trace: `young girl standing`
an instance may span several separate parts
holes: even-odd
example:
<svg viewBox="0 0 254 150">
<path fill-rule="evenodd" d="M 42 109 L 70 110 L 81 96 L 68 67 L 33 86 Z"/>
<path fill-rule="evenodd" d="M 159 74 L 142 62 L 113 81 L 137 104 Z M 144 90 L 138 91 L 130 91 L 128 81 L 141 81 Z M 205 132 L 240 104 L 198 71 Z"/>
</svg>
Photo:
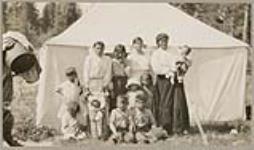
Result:
<svg viewBox="0 0 254 150">
<path fill-rule="evenodd" d="M 81 110 L 80 107 L 79 103 L 76 101 L 71 101 L 67 103 L 67 108 L 66 112 L 63 113 L 62 120 L 62 125 L 61 129 L 64 136 L 64 139 L 68 140 L 71 139 L 80 140 L 86 138 L 86 134 L 83 128 L 82 124 L 80 124 L 78 116 L 79 115 Z"/>
<path fill-rule="evenodd" d="M 67 112 L 67 104 L 74 101 L 80 103 L 81 110 L 78 114 L 78 117 L 84 126 L 88 125 L 87 124 L 86 115 L 86 110 L 85 103 L 84 105 L 81 101 L 82 87 L 78 78 L 77 72 L 75 68 L 74 67 L 70 67 L 66 69 L 66 78 L 68 79 L 57 87 L 56 91 L 61 97 L 61 105 L 57 115 L 57 117 L 61 119 L 62 121 L 64 113 Z"/>
<path fill-rule="evenodd" d="M 120 44 L 118 44 L 114 49 L 114 56 L 112 66 L 112 75 L 113 91 L 111 95 L 110 108 L 110 110 L 116 108 L 116 97 L 119 95 L 125 94 L 127 91 L 126 85 L 127 83 L 127 73 L 129 68 L 127 65 L 126 59 L 127 55 L 126 50 L 124 45 Z"/>
</svg>

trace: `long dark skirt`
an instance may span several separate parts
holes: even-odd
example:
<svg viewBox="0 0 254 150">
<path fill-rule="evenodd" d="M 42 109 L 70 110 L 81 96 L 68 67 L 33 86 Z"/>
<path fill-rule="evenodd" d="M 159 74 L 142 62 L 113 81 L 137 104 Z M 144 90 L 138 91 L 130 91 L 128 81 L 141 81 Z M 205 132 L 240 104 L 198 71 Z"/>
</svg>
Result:
<svg viewBox="0 0 254 150">
<path fill-rule="evenodd" d="M 173 120 L 173 132 L 176 133 L 181 134 L 184 130 L 188 130 L 190 125 L 189 122 L 189 116 L 188 109 L 185 92 L 184 91 L 184 84 L 182 83 L 175 83 L 174 86 L 174 110 L 173 115 L 174 113 Z"/>
<path fill-rule="evenodd" d="M 186 101 L 186 97 L 184 92 L 184 88 L 182 83 L 176 83 L 172 85 L 169 79 L 168 79 L 163 76 L 157 76 L 157 81 L 155 86 L 156 88 L 155 97 L 157 105 L 156 114 L 156 120 L 159 126 L 161 126 L 169 133 L 167 134 L 179 133 L 189 128 L 189 122 L 188 109 Z"/>
<path fill-rule="evenodd" d="M 116 108 L 116 98 L 117 96 L 122 94 L 126 94 L 127 90 L 126 86 L 127 82 L 127 76 L 113 76 L 112 80 L 113 84 L 113 90 L 110 97 L 111 97 L 110 104 L 110 111 L 115 108 Z"/>
</svg>

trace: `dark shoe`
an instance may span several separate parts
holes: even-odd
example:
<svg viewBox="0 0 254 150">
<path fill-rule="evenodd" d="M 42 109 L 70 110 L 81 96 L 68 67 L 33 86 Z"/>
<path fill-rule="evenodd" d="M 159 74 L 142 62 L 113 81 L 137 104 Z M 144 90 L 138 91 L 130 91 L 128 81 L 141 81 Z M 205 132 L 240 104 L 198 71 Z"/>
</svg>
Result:
<svg viewBox="0 0 254 150">
<path fill-rule="evenodd" d="M 12 140 L 7 142 L 10 146 L 17 146 L 22 147 L 23 145 L 19 143 L 19 142 L 15 140 Z"/>
</svg>

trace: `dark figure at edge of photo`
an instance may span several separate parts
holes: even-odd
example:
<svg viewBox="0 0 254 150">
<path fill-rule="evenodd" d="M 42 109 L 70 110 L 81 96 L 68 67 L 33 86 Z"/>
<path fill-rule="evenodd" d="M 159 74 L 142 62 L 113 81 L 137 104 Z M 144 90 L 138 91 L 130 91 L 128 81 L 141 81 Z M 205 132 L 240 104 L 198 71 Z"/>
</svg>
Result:
<svg viewBox="0 0 254 150">
<path fill-rule="evenodd" d="M 13 76 L 20 76 L 28 83 L 33 83 L 40 79 L 39 77 L 41 70 L 40 66 L 36 57 L 34 53 L 34 49 L 30 42 L 26 38 L 25 36 L 20 33 L 16 32 L 8 32 L 3 35 L 3 45 L 2 49 L 3 55 L 2 60 L 3 58 L 3 74 L 2 78 L 3 84 L 3 139 L 8 145 L 13 146 L 23 146 L 19 142 L 14 139 L 12 135 L 12 131 L 14 123 L 14 117 L 12 113 L 10 108 L 13 96 Z"/>
</svg>

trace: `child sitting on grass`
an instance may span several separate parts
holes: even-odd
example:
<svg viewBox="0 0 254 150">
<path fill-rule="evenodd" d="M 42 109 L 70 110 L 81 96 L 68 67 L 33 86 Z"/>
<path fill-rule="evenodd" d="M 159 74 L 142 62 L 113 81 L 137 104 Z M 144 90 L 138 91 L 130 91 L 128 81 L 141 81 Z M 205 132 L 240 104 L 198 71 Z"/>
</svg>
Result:
<svg viewBox="0 0 254 150">
<path fill-rule="evenodd" d="M 167 132 L 160 127 L 156 127 L 156 122 L 152 113 L 150 109 L 146 107 L 146 102 L 147 98 L 144 92 L 143 94 L 138 94 L 136 98 L 136 103 L 135 107 L 131 109 L 129 113 L 130 125 L 130 130 L 133 135 L 132 137 L 135 138 L 132 140 L 138 143 L 153 143 L 157 141 L 162 139 L 162 140 L 167 138 L 168 137 Z"/>
<path fill-rule="evenodd" d="M 151 137 L 150 131 L 151 129 L 156 127 L 156 123 L 153 115 L 151 111 L 151 110 L 146 107 L 146 98 L 145 94 L 139 94 L 136 96 L 136 100 L 135 107 L 130 110 L 130 127 L 131 131 L 134 135 L 135 141 L 137 141 L 139 143 L 149 143 L 153 141 L 154 141 L 154 139 L 152 135 Z"/>
<path fill-rule="evenodd" d="M 128 102 L 128 101 L 127 97 L 123 95 L 119 95 L 118 97 L 117 95 L 117 108 L 113 109 L 110 116 L 109 124 L 110 130 L 111 130 L 113 135 L 111 136 L 110 140 L 112 140 L 116 145 L 116 143 L 120 143 L 129 142 L 129 133 L 128 135 L 129 127 L 129 118 L 127 110 Z"/>
<path fill-rule="evenodd" d="M 80 108 L 79 103 L 75 101 L 72 101 L 67 103 L 67 111 L 63 114 L 62 119 L 62 125 L 61 129 L 65 139 L 70 140 L 68 139 L 80 140 L 85 138 L 86 136 L 85 130 L 84 132 L 82 125 L 79 123 L 78 119 L 78 115 L 80 112 Z"/>
</svg>

